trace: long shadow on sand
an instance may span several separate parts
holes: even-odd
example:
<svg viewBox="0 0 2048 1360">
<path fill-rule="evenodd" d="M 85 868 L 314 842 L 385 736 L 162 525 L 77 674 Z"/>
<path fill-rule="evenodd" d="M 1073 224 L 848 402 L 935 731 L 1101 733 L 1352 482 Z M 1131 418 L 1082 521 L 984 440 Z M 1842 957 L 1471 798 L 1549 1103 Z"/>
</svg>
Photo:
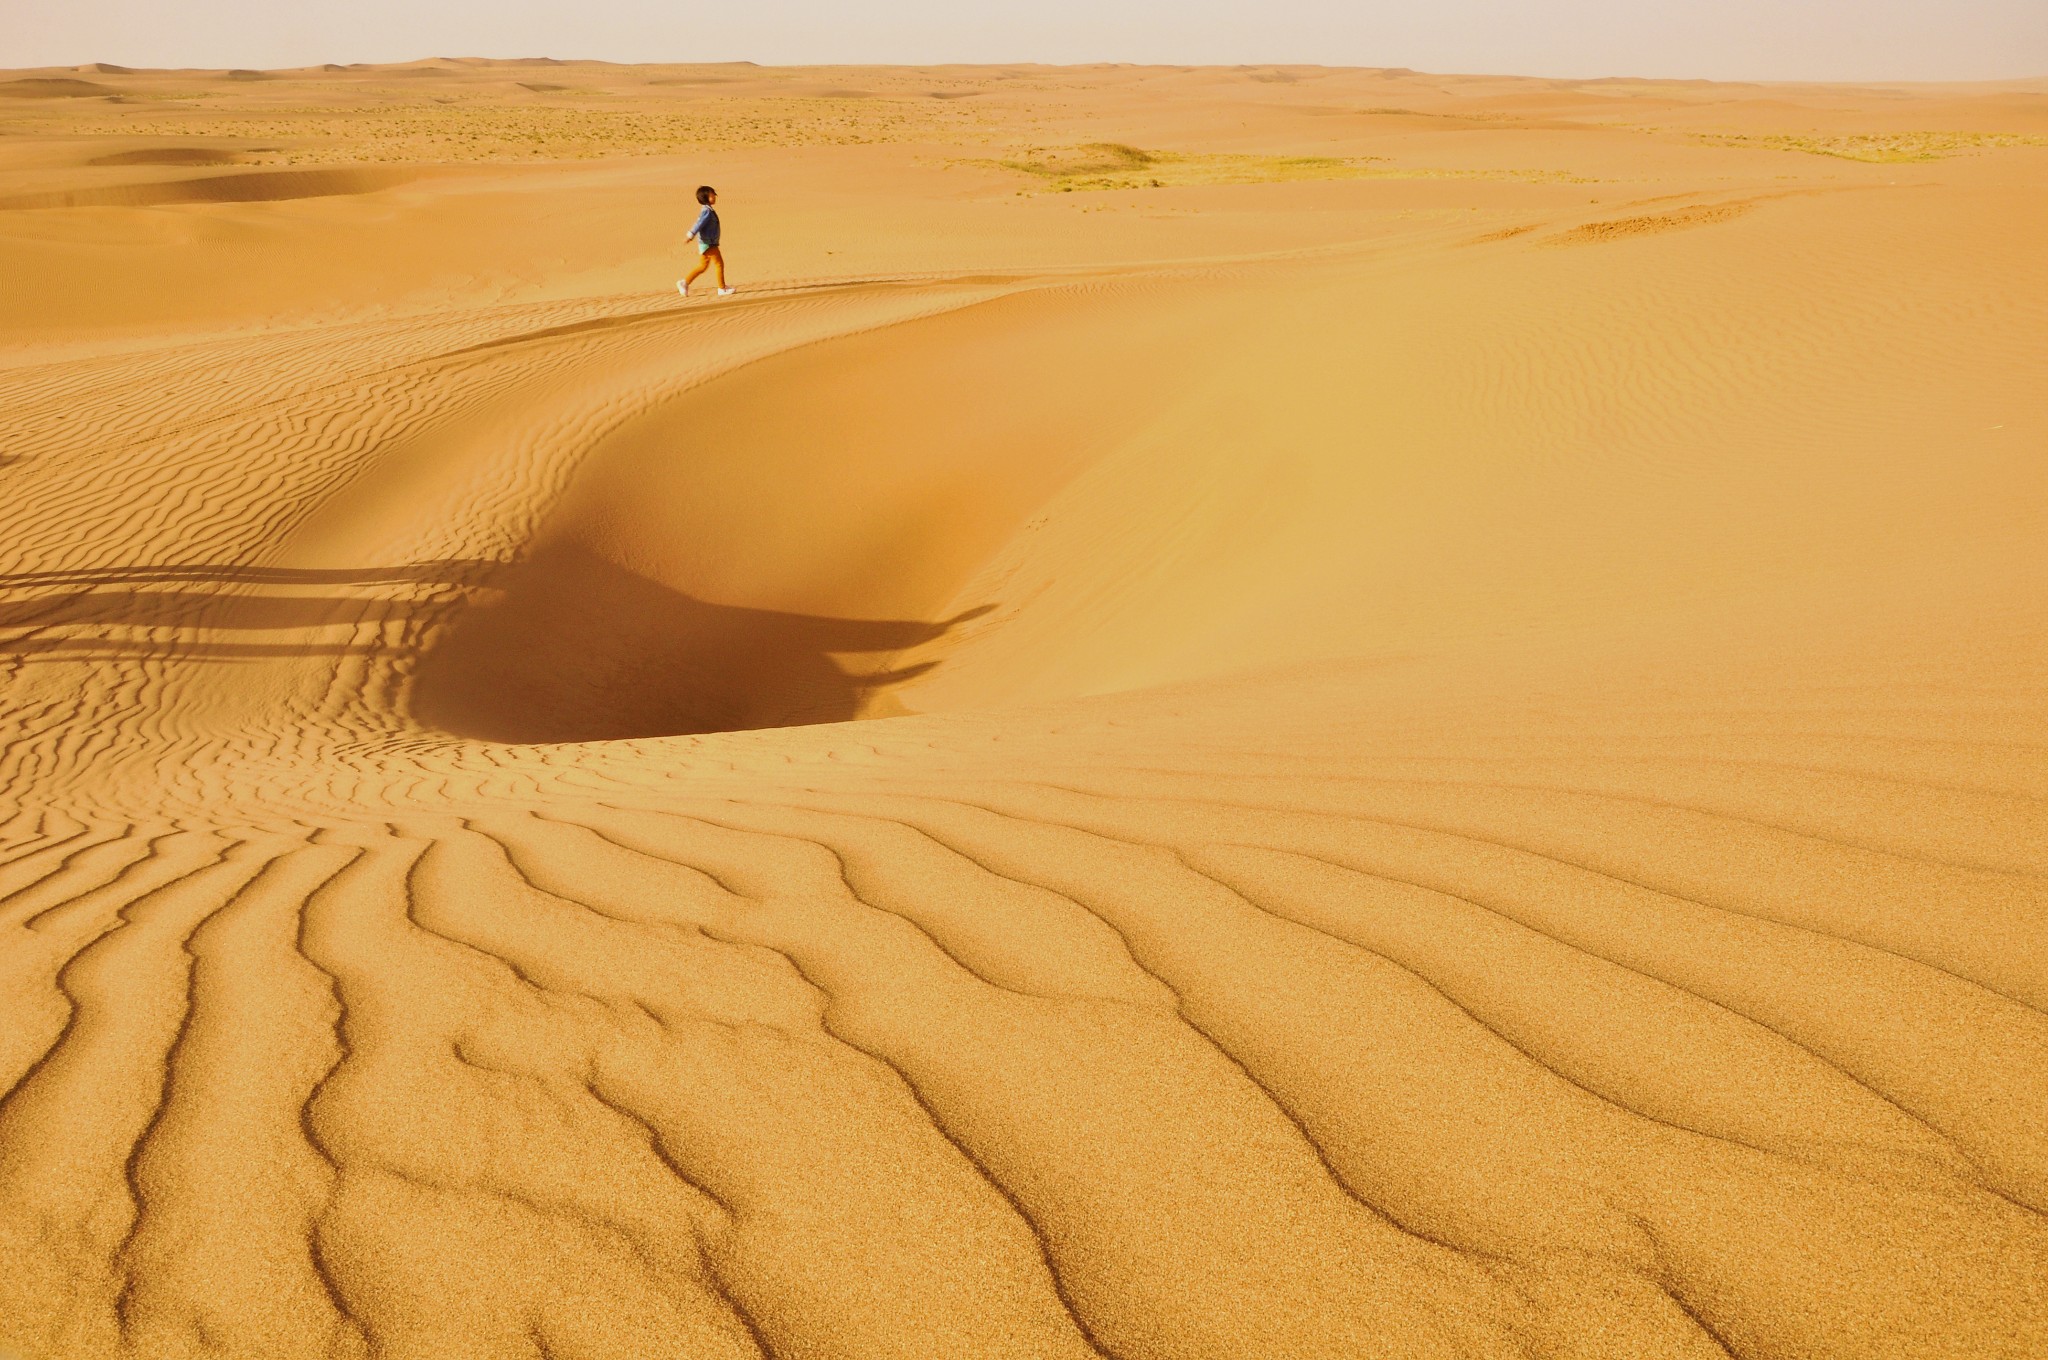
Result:
<svg viewBox="0 0 2048 1360">
<path fill-rule="evenodd" d="M 663 585 L 580 548 L 556 546 L 513 564 L 463 560 L 339 570 L 171 565 L 0 575 L 0 663 L 150 659 L 169 662 L 227 663 L 300 658 L 378 657 L 400 662 L 411 674 L 407 703 L 414 720 L 456 735 L 515 744 L 607 740 L 843 721 L 859 716 L 879 692 L 929 670 L 933 662 L 887 669 L 887 655 L 937 639 L 982 609 L 942 621 L 843 618 L 713 604 Z M 397 599 L 377 586 L 429 587 Z M 847 657 L 873 658 L 874 665 L 848 664 Z M 364 640 L 369 623 L 377 624 L 377 640 Z M 357 594 L 311 588 L 353 586 Z"/>
</svg>

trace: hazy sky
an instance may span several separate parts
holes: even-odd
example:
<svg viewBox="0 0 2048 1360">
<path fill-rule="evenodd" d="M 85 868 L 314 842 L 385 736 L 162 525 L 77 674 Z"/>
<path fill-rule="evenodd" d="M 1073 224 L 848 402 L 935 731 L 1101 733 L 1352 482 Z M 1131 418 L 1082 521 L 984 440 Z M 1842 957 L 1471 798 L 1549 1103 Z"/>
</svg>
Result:
<svg viewBox="0 0 2048 1360">
<path fill-rule="evenodd" d="M 2048 75 L 2048 0 L 1371 0 L 718 0 L 696 4 L 665 0 L 16 0 L 0 0 L 0 68 L 105 61 L 141 66 L 265 67 L 447 55 L 595 57 L 621 61 L 753 60 L 768 63 L 992 61 L 1220 63 L 1289 62 L 1412 67 L 1434 71 L 1775 79 L 1968 79 Z"/>
</svg>

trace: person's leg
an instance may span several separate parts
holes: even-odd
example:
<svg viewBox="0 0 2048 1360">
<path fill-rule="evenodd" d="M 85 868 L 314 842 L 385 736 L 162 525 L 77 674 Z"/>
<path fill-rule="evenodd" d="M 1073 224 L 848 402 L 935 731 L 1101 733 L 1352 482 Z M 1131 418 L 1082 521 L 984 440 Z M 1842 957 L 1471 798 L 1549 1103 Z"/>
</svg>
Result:
<svg viewBox="0 0 2048 1360">
<path fill-rule="evenodd" d="M 716 254 L 715 250 L 702 253 L 697 264 L 684 280 L 685 284 L 694 283 L 710 266 L 712 256 Z"/>
<path fill-rule="evenodd" d="M 715 261 L 717 266 L 717 286 L 721 289 L 727 288 L 725 265 L 720 247 L 713 247 L 706 255 L 707 261 Z"/>
</svg>

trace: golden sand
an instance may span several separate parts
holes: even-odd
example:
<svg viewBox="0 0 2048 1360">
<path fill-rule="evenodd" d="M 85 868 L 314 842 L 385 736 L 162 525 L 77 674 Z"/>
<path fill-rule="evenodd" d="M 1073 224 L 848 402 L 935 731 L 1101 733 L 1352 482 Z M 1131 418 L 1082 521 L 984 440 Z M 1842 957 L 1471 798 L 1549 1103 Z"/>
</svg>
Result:
<svg viewBox="0 0 2048 1360">
<path fill-rule="evenodd" d="M 1870 89 L 1472 78 L 1302 68 L 798 69 L 440 62 L 280 73 L 36 71 L 0 78 L 0 1351 L 71 1357 L 1057 1357 L 2042 1356 L 2048 1330 L 2048 84 Z M 736 298 L 677 297 L 693 187 L 719 186 Z"/>
</svg>

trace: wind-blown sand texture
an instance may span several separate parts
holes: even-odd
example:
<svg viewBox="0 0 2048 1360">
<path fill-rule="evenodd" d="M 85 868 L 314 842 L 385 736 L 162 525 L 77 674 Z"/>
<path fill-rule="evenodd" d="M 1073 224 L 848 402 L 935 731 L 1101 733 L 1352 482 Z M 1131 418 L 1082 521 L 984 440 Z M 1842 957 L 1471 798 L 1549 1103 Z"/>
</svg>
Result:
<svg viewBox="0 0 2048 1360">
<path fill-rule="evenodd" d="M 1524 80 L 1310 69 L 769 70 L 440 62 L 280 73 L 39 71 L 0 78 L 0 1350 L 70 1357 L 943 1357 L 2042 1356 L 2048 1334 L 2048 86 L 1852 89 Z M 674 295 L 697 182 L 719 185 L 738 298 Z"/>
</svg>

